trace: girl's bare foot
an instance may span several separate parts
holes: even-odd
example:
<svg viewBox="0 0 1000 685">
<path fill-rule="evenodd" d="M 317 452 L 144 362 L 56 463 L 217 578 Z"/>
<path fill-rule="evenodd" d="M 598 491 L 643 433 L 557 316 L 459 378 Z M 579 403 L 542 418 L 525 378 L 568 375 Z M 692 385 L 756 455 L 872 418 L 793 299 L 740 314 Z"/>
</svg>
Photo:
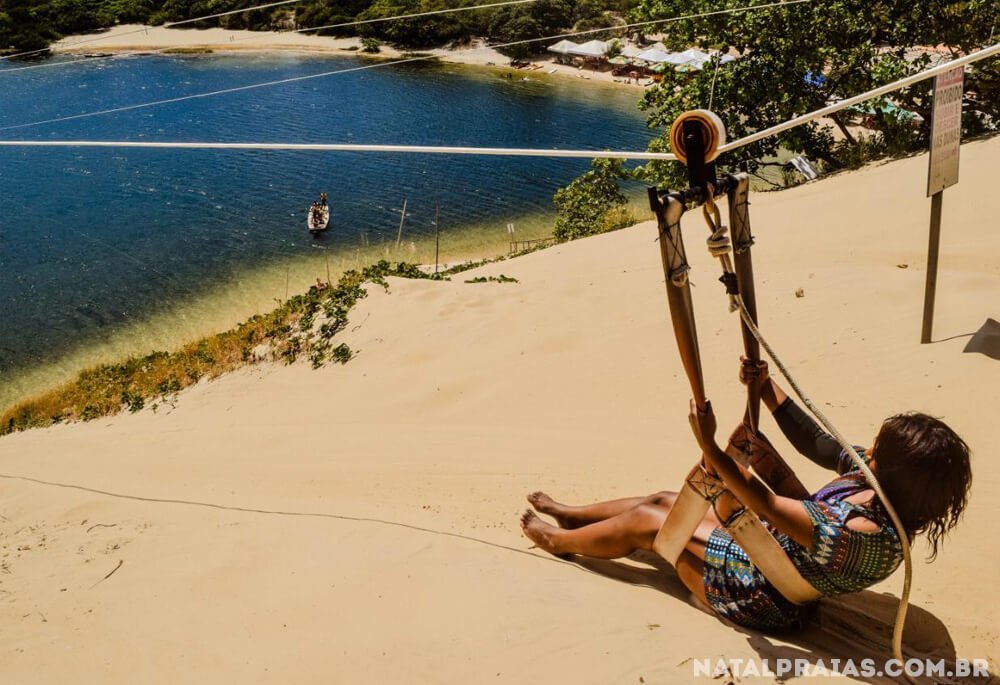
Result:
<svg viewBox="0 0 1000 685">
<path fill-rule="evenodd" d="M 535 543 L 537 547 L 556 556 L 567 556 L 557 551 L 557 546 L 553 538 L 553 534 L 559 534 L 559 529 L 547 523 L 538 517 L 536 513 L 529 509 L 524 512 L 521 517 L 521 527 L 525 535 Z"/>
<path fill-rule="evenodd" d="M 553 517 L 561 528 L 568 529 L 574 529 L 584 525 L 567 512 L 568 506 L 555 502 L 549 495 L 540 491 L 536 491 L 527 496 L 527 500 L 536 511 Z"/>
</svg>

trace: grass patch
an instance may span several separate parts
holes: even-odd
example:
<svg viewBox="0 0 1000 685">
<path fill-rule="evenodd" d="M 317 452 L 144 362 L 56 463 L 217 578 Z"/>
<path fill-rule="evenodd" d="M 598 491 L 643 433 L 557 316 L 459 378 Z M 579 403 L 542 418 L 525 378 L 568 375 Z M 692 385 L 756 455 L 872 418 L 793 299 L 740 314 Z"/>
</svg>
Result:
<svg viewBox="0 0 1000 685">
<path fill-rule="evenodd" d="M 488 276 L 490 277 L 481 276 L 466 280 L 465 283 L 485 283 L 489 282 L 506 283 L 515 283 L 519 282 L 518 279 L 501 274 L 500 276 Z"/>
<path fill-rule="evenodd" d="M 347 325 L 349 312 L 367 293 L 363 286 L 372 282 L 388 288 L 387 277 L 422 278 L 447 278 L 428 274 L 415 265 L 404 262 L 394 263 L 383 260 L 364 269 L 346 271 L 336 283 L 313 286 L 306 293 L 294 296 L 269 313 L 255 316 L 227 331 L 201 339 L 174 352 L 156 352 L 117 363 L 100 365 L 83 371 L 72 381 L 14 406 L 0 417 L 0 435 L 67 421 L 87 421 L 128 411 L 138 412 L 151 403 L 154 408 L 203 378 L 213 378 L 245 365 L 278 360 L 290 364 L 305 356 L 316 369 L 328 363 L 347 363 L 355 353 L 345 344 L 334 345 L 332 339 Z"/>
<path fill-rule="evenodd" d="M 0 415 L 0 435 L 64 422 L 85 421 L 148 408 L 156 411 L 161 404 L 171 404 L 179 392 L 205 378 L 215 378 L 243 366 L 272 361 L 289 363 L 306 358 L 315 369 L 330 363 L 347 363 L 356 352 L 343 343 L 335 345 L 333 339 L 348 323 L 348 314 L 355 304 L 367 294 L 363 286 L 373 282 L 387 288 L 389 276 L 447 281 L 463 272 L 544 249 L 547 245 L 539 244 L 517 253 L 479 260 L 468 260 L 431 274 L 414 263 L 383 259 L 369 266 L 346 270 L 336 283 L 313 286 L 303 294 L 292 297 L 268 313 L 256 315 L 224 332 L 204 337 L 173 352 L 159 351 L 115 363 L 101 364 L 81 371 L 74 379 L 15 404 Z M 513 277 L 501 276 L 471 278 L 469 282 L 518 282 Z"/>
</svg>

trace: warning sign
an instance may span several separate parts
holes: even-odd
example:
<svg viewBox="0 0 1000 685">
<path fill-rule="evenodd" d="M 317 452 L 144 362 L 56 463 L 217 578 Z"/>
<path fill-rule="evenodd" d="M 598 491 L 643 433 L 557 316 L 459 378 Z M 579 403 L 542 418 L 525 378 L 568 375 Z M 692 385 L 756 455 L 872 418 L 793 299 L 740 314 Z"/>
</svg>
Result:
<svg viewBox="0 0 1000 685">
<path fill-rule="evenodd" d="M 935 77 L 931 131 L 927 195 L 931 196 L 958 182 L 964 69 L 959 67 Z"/>
</svg>

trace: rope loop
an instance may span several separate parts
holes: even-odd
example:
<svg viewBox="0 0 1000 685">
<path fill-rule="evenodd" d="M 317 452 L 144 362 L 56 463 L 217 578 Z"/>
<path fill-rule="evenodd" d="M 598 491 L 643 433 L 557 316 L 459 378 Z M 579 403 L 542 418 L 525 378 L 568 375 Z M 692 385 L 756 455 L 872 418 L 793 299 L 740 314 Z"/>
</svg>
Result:
<svg viewBox="0 0 1000 685">
<path fill-rule="evenodd" d="M 712 234 L 706 241 L 711 256 L 718 258 L 723 256 L 729 253 L 731 248 L 731 239 L 726 235 L 727 227 L 722 226 L 720 231 Z"/>
<path fill-rule="evenodd" d="M 686 264 L 672 269 L 671 268 L 669 275 L 670 280 L 673 285 L 679 288 L 687 285 L 689 280 L 688 273 L 690 271 L 690 267 Z"/>
</svg>

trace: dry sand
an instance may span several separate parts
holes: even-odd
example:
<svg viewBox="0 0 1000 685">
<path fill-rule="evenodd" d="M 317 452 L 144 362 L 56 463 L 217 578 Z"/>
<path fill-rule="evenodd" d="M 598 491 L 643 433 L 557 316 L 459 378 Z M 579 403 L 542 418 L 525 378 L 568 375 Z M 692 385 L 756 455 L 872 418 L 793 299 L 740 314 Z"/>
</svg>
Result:
<svg viewBox="0 0 1000 685">
<path fill-rule="evenodd" d="M 520 283 L 392 281 L 388 295 L 377 288 L 357 309 L 344 339 L 360 354 L 347 365 L 314 371 L 304 364 L 249 369 L 184 392 L 172 408 L 4 437 L 0 443 L 0 682 L 376 682 L 477 683 L 481 682 L 668 683 L 692 681 L 692 658 L 883 656 L 902 573 L 864 593 L 823 605 L 820 627 L 783 639 L 737 630 L 692 607 L 675 575 L 634 562 L 575 565 L 533 550 L 516 526 L 525 493 L 540 487 L 572 503 L 676 488 L 696 455 L 686 421 L 688 390 L 669 327 L 654 228 L 648 223 L 478 269 L 463 277 L 507 273 Z M 914 407 L 945 417 L 975 449 L 975 487 L 965 520 L 931 566 L 919 544 L 907 649 L 945 656 L 999 659 L 998 602 L 991 590 L 1000 562 L 996 540 L 1000 470 L 995 455 L 1000 362 L 961 349 L 988 317 L 1000 318 L 1000 195 L 992 190 L 1000 138 L 963 147 L 962 183 L 946 192 L 935 344 L 918 345 L 929 203 L 924 196 L 926 157 L 917 157 L 754 199 L 755 253 L 763 329 L 823 408 L 854 439 L 866 443 L 886 414 Z M 700 247 L 705 228 L 693 213 L 686 224 L 708 387 L 722 424 L 736 423 L 743 397 L 736 379 L 739 336 L 716 279 L 717 267 Z M 793 459 L 807 484 L 818 487 L 827 476 L 802 459 Z"/>
<path fill-rule="evenodd" d="M 126 53 L 208 49 L 214 52 L 253 52 L 298 51 L 322 54 L 346 55 L 350 54 L 381 59 L 399 59 L 407 53 L 383 43 L 378 54 L 370 55 L 360 52 L 361 42 L 357 37 L 344 38 L 289 32 L 231 30 L 219 28 L 199 29 L 148 27 L 133 24 L 117 26 L 101 32 L 68 37 L 53 44 L 51 48 L 54 53 Z M 419 54 L 434 54 L 442 61 L 484 67 L 497 67 L 509 71 L 509 58 L 480 41 L 472 45 L 452 49 L 442 48 L 419 50 Z M 637 82 L 613 76 L 610 71 L 598 71 L 559 64 L 552 59 L 542 59 L 532 62 L 532 68 L 514 71 L 528 78 L 543 74 L 637 87 Z M 643 79 L 641 83 L 650 84 L 650 79 Z"/>
</svg>

